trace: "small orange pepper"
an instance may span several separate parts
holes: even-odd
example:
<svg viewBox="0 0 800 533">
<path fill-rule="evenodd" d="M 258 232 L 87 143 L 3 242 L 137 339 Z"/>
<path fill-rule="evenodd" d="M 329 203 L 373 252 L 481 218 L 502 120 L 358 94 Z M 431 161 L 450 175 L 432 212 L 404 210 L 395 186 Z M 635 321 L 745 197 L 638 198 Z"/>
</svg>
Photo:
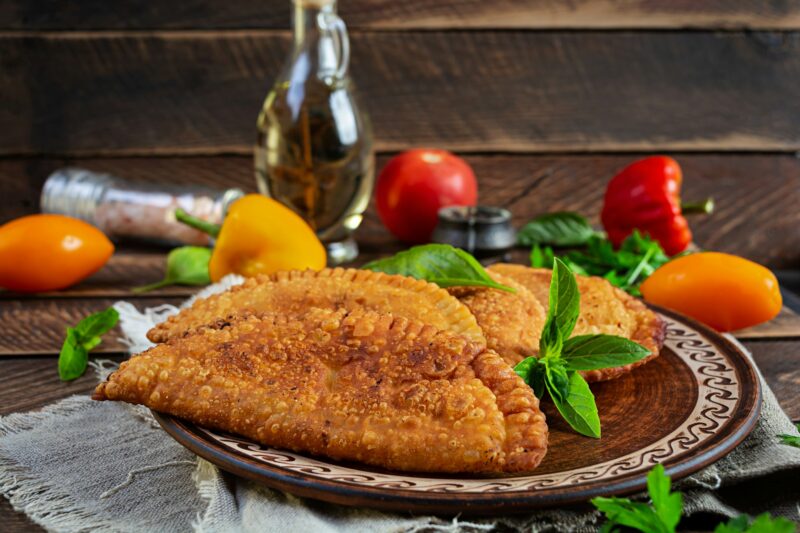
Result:
<svg viewBox="0 0 800 533">
<path fill-rule="evenodd" d="M 758 264 L 738 256 L 715 252 L 702 252 L 679 257 L 658 268 L 640 287 L 645 300 L 682 313 L 698 320 L 720 331 L 732 331 L 765 322 L 775 317 L 782 308 L 782 300 L 777 279 L 770 270 Z"/>
<path fill-rule="evenodd" d="M 326 266 L 326 250 L 308 224 L 297 214 L 279 202 L 259 194 L 249 194 L 234 202 L 230 207 L 219 232 L 209 264 L 209 274 L 212 281 L 216 282 L 229 273 L 235 273 L 248 277 L 288 270 L 321 269 Z"/>
<path fill-rule="evenodd" d="M 52 214 L 36 214 L 22 217 L 0 226 L 0 287 L 19 292 L 39 292 L 63 289 L 76 283 L 100 269 L 113 254 L 114 246 L 100 230 L 89 224 L 75 218 Z"/>
</svg>

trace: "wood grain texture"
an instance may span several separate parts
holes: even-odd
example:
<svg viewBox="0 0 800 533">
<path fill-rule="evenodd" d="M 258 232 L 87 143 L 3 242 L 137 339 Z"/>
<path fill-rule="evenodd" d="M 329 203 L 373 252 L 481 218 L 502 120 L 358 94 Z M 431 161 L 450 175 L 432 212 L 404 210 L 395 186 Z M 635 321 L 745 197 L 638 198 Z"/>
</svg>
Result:
<svg viewBox="0 0 800 533">
<path fill-rule="evenodd" d="M 508 151 L 800 150 L 800 33 L 616 32 L 426 31 L 422 32 L 352 32 L 352 70 L 373 120 L 378 150 L 394 150 L 416 145 L 431 145 L 463 151 Z M 288 32 L 220 31 L 146 34 L 89 33 L 5 34 L 0 38 L 0 119 L 0 154 L 60 153 L 249 153 L 253 142 L 257 112 L 288 51 Z"/>
<path fill-rule="evenodd" d="M 339 3 L 339 12 L 351 28 L 391 29 L 508 28 L 544 29 L 557 28 L 682 28 L 689 27 L 712 28 L 800 28 L 800 7 L 796 3 L 777 0 L 754 2 L 750 0 L 707 0 L 689 3 L 666 0 L 637 0 L 622 2 L 611 0 L 575 0 L 568 2 L 556 0 L 441 0 L 434 2 L 427 0 L 345 0 Z M 206 0 L 187 0 L 180 2 L 142 2 L 126 0 L 111 3 L 100 0 L 87 0 L 68 4 L 55 0 L 8 0 L 0 5 L 0 29 L 112 29 L 189 28 L 285 28 L 289 25 L 290 2 L 282 0 L 238 0 L 227 4 Z"/>
<path fill-rule="evenodd" d="M 739 254 L 774 268 L 800 269 L 800 209 L 800 160 L 791 155 L 713 155 L 673 154 L 682 166 L 685 178 L 683 198 L 696 199 L 714 196 L 717 210 L 712 216 L 691 218 L 696 241 L 701 247 Z M 518 227 L 535 216 L 549 211 L 574 210 L 587 216 L 597 226 L 606 183 L 614 174 L 637 157 L 633 155 L 466 155 L 465 159 L 478 175 L 481 203 L 507 207 L 514 213 L 514 222 Z M 219 188 L 237 186 L 250 190 L 254 189 L 251 158 L 242 156 L 194 157 L 52 159 L 20 158 L 0 159 L 0 222 L 36 211 L 41 187 L 49 172 L 67 163 L 138 180 L 177 183 L 195 182 Z M 115 258 L 110 265 L 121 270 L 101 273 L 78 289 L 117 290 L 160 279 L 159 257 L 145 254 L 141 259 Z M 403 246 L 384 230 L 371 204 L 363 225 L 357 234 L 364 257 L 391 253 Z M 381 168 L 389 158 L 381 154 L 376 167 Z M 187 294 L 183 290 L 164 294 Z"/>
<path fill-rule="evenodd" d="M 57 299 L 42 298 L 17 300 L 9 299 L 0 301 L 0 321 L 3 325 L 3 334 L 0 338 L 0 357 L 30 355 L 58 355 L 65 336 L 66 327 L 73 326 L 87 315 L 108 308 L 119 299 L 103 298 L 81 299 L 83 298 Z M 126 351 L 126 347 L 118 338 L 119 332 L 117 328 L 110 334 L 105 336 L 102 343 L 92 350 L 92 354 L 112 354 Z M 138 308 L 153 307 L 166 303 L 179 304 L 186 298 L 164 298 L 159 300 L 141 299 L 135 300 Z"/>
<path fill-rule="evenodd" d="M 796 341 L 776 340 L 743 341 L 743 343 L 751 352 L 766 381 L 775 394 L 781 406 L 790 418 L 796 423 L 800 423 L 800 342 Z"/>
<path fill-rule="evenodd" d="M 800 315 L 785 307 L 784 307 L 776 317 L 768 322 L 748 328 L 732 332 L 733 335 L 739 339 L 796 338 L 800 337 Z"/>
</svg>

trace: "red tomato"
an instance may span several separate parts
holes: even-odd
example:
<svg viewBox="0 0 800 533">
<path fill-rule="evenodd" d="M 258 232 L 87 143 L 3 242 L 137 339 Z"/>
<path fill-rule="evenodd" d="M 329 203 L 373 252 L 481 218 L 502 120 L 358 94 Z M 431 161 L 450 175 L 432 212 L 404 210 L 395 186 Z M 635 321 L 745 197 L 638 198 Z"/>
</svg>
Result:
<svg viewBox="0 0 800 533">
<path fill-rule="evenodd" d="M 393 157 L 382 170 L 378 178 L 376 190 L 377 211 L 384 225 L 399 239 L 411 243 L 424 243 L 429 241 L 438 220 L 437 213 L 440 208 L 455 205 L 475 206 L 477 199 L 477 181 L 471 168 L 464 160 L 445 150 L 431 149 L 413 149 Z"/>
</svg>

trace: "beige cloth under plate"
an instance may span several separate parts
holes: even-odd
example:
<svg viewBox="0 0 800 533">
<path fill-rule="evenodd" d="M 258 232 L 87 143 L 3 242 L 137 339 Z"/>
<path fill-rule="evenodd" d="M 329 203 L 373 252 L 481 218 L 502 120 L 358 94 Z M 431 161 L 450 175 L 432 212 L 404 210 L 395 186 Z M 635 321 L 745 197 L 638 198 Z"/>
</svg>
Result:
<svg viewBox="0 0 800 533">
<path fill-rule="evenodd" d="M 220 472 L 215 466 L 191 454 L 162 431 L 145 409 L 113 402 L 94 402 L 84 396 L 73 396 L 37 412 L 13 414 L 0 418 L 0 491 L 13 506 L 50 531 L 146 532 L 251 532 L 306 531 L 320 532 L 447 531 L 595 531 L 603 519 L 589 505 L 535 512 L 528 515 L 471 519 L 395 514 L 345 507 L 296 498 Z M 800 449 L 778 444 L 777 433 L 798 433 L 765 383 L 764 394 L 761 417 L 754 432 L 726 458 L 678 484 L 685 498 L 683 528 L 691 528 L 693 519 L 710 512 L 721 519 L 744 513 L 753 515 L 766 511 L 800 521 Z M 134 353 L 150 345 L 143 334 L 173 308 L 165 307 L 138 312 L 132 305 L 123 302 L 116 304 L 121 316 L 121 326 Z M 218 291 L 240 280 L 231 277 L 203 292 Z M 102 378 L 111 368 L 102 363 L 94 365 Z"/>
</svg>

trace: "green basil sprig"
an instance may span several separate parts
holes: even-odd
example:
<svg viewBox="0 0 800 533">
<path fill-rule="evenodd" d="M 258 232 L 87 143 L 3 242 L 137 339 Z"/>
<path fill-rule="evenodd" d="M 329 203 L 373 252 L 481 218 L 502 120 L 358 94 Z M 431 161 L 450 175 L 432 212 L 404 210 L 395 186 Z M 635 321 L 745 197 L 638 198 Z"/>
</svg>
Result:
<svg viewBox="0 0 800 533">
<path fill-rule="evenodd" d="M 75 327 L 68 327 L 66 336 L 59 355 L 58 364 L 59 375 L 61 380 L 66 381 L 73 380 L 83 375 L 88 364 L 88 352 L 101 342 L 101 336 L 114 327 L 118 323 L 119 313 L 113 308 L 109 308 L 103 311 L 90 315 L 81 320 Z"/>
<path fill-rule="evenodd" d="M 537 397 L 541 399 L 546 391 L 562 416 L 574 430 L 581 434 L 597 438 L 601 437 L 601 426 L 594 397 L 586 381 L 577 371 L 607 368 L 621 366 L 636 362 L 649 355 L 650 351 L 638 344 L 625 338 L 609 335 L 583 335 L 570 338 L 578 318 L 580 307 L 580 295 L 574 275 L 565 263 L 556 258 L 554 262 L 549 294 L 549 308 L 540 339 L 539 356 L 526 358 L 515 366 L 515 370 L 532 388 Z"/>
<path fill-rule="evenodd" d="M 519 231 L 517 235 L 518 244 L 524 246 L 531 246 L 535 244 L 547 244 L 555 246 L 579 246 L 584 244 L 597 233 L 583 216 L 573 212 L 557 212 L 542 215 L 525 224 Z"/>
<path fill-rule="evenodd" d="M 212 252 L 209 248 L 194 246 L 185 246 L 171 250 L 167 257 L 165 278 L 158 282 L 132 289 L 135 292 L 145 292 L 173 284 L 190 285 L 206 285 L 211 282 L 208 267 Z"/>
<path fill-rule="evenodd" d="M 377 260 L 366 264 L 362 268 L 374 271 L 407 276 L 435 283 L 441 287 L 474 286 L 487 287 L 512 292 L 517 292 L 513 288 L 501 284 L 494 281 L 475 258 L 465 251 L 446 244 L 428 244 L 416 246 L 387 258 Z"/>
</svg>

